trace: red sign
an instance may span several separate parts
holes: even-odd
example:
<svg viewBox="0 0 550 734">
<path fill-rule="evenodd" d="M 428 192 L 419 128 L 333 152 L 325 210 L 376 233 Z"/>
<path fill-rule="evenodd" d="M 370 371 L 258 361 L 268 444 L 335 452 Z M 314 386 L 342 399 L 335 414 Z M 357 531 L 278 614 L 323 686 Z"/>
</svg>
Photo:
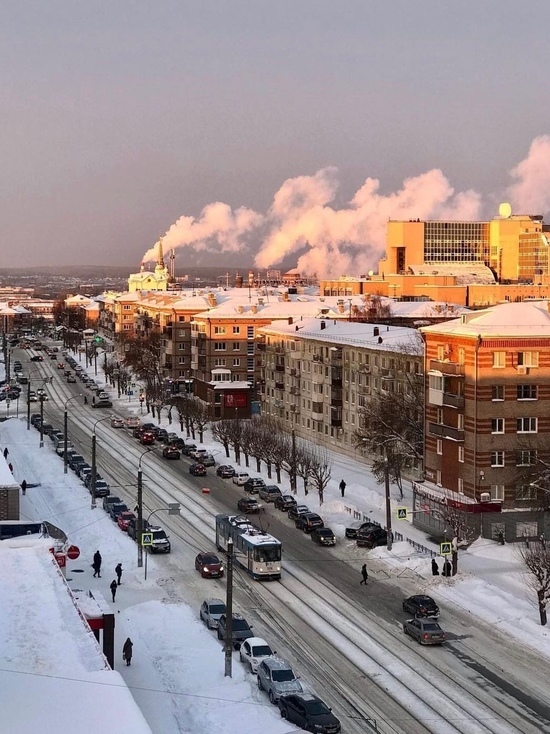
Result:
<svg viewBox="0 0 550 734">
<path fill-rule="evenodd" d="M 66 555 L 63 553 L 54 553 L 54 557 L 57 563 L 60 568 L 64 568 L 66 565 Z"/>
<path fill-rule="evenodd" d="M 67 557 L 71 560 L 75 560 L 79 558 L 80 554 L 80 550 L 77 546 L 73 545 L 71 545 L 68 549 L 66 553 Z"/>
<path fill-rule="evenodd" d="M 230 408 L 247 407 L 247 393 L 229 393 L 224 395 L 226 408 Z"/>
</svg>

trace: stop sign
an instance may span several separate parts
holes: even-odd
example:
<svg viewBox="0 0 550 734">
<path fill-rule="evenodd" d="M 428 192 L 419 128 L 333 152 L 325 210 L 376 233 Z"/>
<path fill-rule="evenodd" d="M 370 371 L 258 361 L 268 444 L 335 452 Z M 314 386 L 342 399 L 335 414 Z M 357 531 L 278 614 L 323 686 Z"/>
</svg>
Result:
<svg viewBox="0 0 550 734">
<path fill-rule="evenodd" d="M 80 550 L 77 546 L 73 545 L 71 545 L 67 550 L 66 554 L 69 559 L 72 560 L 77 560 L 80 555 Z"/>
</svg>

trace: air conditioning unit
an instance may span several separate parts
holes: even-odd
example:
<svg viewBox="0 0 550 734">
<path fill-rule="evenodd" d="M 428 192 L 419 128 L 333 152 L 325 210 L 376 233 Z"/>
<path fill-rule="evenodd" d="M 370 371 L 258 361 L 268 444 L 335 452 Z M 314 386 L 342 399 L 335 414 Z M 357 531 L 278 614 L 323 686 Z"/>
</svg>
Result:
<svg viewBox="0 0 550 734">
<path fill-rule="evenodd" d="M 480 495 L 480 500 L 482 503 L 486 503 L 491 501 L 491 497 L 490 493 L 486 492 L 482 492 Z"/>
<path fill-rule="evenodd" d="M 518 365 L 517 367 L 517 371 L 519 375 L 527 375 L 529 372 L 527 367 L 523 365 Z"/>
</svg>

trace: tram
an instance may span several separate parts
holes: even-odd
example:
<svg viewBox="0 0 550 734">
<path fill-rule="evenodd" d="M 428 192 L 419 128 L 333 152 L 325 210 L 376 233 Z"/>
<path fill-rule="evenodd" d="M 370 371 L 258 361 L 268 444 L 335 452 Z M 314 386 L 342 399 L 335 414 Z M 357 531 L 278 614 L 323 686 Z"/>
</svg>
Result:
<svg viewBox="0 0 550 734">
<path fill-rule="evenodd" d="M 232 538 L 233 544 L 235 561 L 251 575 L 255 580 L 262 580 L 281 579 L 282 542 L 252 524 L 248 518 L 236 515 L 218 514 L 216 518 L 216 546 L 219 551 L 227 551 L 228 540 Z"/>
</svg>

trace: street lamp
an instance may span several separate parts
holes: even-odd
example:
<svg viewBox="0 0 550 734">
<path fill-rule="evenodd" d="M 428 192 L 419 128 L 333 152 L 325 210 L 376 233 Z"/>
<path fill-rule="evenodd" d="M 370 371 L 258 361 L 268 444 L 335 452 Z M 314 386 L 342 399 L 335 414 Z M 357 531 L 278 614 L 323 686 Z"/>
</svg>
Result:
<svg viewBox="0 0 550 734">
<path fill-rule="evenodd" d="M 78 394 L 67 399 L 64 404 L 64 450 L 63 454 L 64 462 L 64 473 L 67 474 L 68 468 L 68 413 L 67 406 L 70 401 L 82 396 L 82 394 Z"/>
<path fill-rule="evenodd" d="M 92 440 L 91 463 L 91 474 L 90 478 L 91 498 L 91 509 L 95 509 L 96 505 L 96 479 L 97 475 L 96 460 L 96 426 L 101 422 L 110 419 L 110 416 L 106 416 L 95 421 L 92 430 Z"/>
<path fill-rule="evenodd" d="M 142 545 L 143 523 L 143 489 L 142 466 L 142 461 L 145 455 L 156 450 L 157 447 L 151 447 L 142 452 L 138 461 L 137 488 L 137 528 L 138 558 L 137 564 L 140 569 L 143 565 L 143 549 Z"/>
<path fill-rule="evenodd" d="M 44 412 L 43 408 L 45 396 L 42 392 L 39 396 L 40 408 L 40 440 L 39 447 L 43 449 L 44 443 L 43 420 L 44 416 Z"/>
</svg>

